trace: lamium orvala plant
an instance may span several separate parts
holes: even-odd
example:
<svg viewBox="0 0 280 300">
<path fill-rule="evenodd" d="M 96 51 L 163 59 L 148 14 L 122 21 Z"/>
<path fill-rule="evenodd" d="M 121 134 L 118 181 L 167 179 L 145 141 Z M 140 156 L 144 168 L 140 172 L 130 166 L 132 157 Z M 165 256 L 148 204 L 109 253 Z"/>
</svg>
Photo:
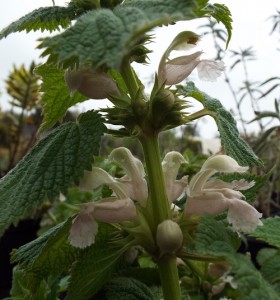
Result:
<svg viewBox="0 0 280 300">
<path fill-rule="evenodd" d="M 17 31 L 62 31 L 41 39 L 38 46 L 46 61 L 34 70 L 42 81 L 43 121 L 39 130 L 37 144 L 0 182 L 0 229 L 1 235 L 12 224 L 16 224 L 44 206 L 45 201 L 54 201 L 59 195 L 67 205 L 69 188 L 78 187 L 81 193 L 89 193 L 89 200 L 74 205 L 68 204 L 72 216 L 42 234 L 35 240 L 12 251 L 11 261 L 16 264 L 11 299 L 60 299 L 64 295 L 68 300 L 101 299 L 177 300 L 184 299 L 279 299 L 279 277 L 273 275 L 273 266 L 256 270 L 249 257 L 238 253 L 241 241 L 251 235 L 266 241 L 275 248 L 261 257 L 260 262 L 279 258 L 279 238 L 274 232 L 280 219 L 261 220 L 262 215 L 251 205 L 267 177 L 259 177 L 251 173 L 252 168 L 262 167 L 262 163 L 239 134 L 233 116 L 225 110 L 221 102 L 198 89 L 187 77 L 197 70 L 199 80 L 216 81 L 226 67 L 222 61 L 214 61 L 206 57 L 207 49 L 199 49 L 200 35 L 191 31 L 180 32 L 166 49 L 155 72 L 153 88 L 149 93 L 133 68 L 134 64 L 146 64 L 150 53 L 149 44 L 154 38 L 151 30 L 159 26 L 170 26 L 179 21 L 187 21 L 207 17 L 222 23 L 228 32 L 227 46 L 231 37 L 231 13 L 224 4 L 211 4 L 206 0 L 71 0 L 62 6 L 41 7 L 9 25 L 0 32 L 1 39 Z M 208 114 L 216 121 L 222 144 L 221 152 L 208 158 L 196 175 L 183 174 L 181 167 L 188 165 L 188 157 L 174 150 L 162 156 L 159 146 L 159 133 L 193 122 Z M 140 160 L 128 148 L 120 147 L 112 150 L 105 162 L 118 166 L 122 172 L 117 174 L 96 164 L 95 158 L 99 153 L 100 142 L 104 134 L 135 139 L 140 142 L 144 159 Z M 75 122 L 67 122 L 57 126 L 69 108 L 88 99 L 107 99 L 112 103 L 107 107 L 81 113 Z M 190 108 L 195 101 L 203 108 L 194 112 Z M 177 55 L 181 50 L 187 50 L 181 55 Z"/>
</svg>

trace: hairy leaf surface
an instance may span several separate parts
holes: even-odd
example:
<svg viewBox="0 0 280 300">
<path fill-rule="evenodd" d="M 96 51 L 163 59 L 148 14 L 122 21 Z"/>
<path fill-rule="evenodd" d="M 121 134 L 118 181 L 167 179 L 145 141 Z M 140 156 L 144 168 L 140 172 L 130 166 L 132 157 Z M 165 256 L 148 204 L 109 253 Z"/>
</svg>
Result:
<svg viewBox="0 0 280 300">
<path fill-rule="evenodd" d="M 66 299 L 69 300 L 77 300 L 75 299 L 83 300 L 90 299 L 98 290 L 102 288 L 107 281 L 117 269 L 120 264 L 120 260 L 121 256 L 126 249 L 126 247 L 121 243 L 113 243 L 109 240 L 112 238 L 112 226 L 105 224 L 99 224 L 98 233 L 94 245 L 84 249 L 78 260 L 72 268 L 70 282 L 68 292 Z"/>
<path fill-rule="evenodd" d="M 43 110 L 44 114 L 43 122 L 40 128 L 40 131 L 43 131 L 51 127 L 57 123 L 64 115 L 68 108 L 80 102 L 87 100 L 88 98 L 76 92 L 71 98 L 69 90 L 65 82 L 64 77 L 64 71 L 58 69 L 53 65 L 44 64 L 36 68 L 36 73 L 42 77 L 42 81 L 41 90 L 43 94 L 41 101 L 44 106 Z"/>
<path fill-rule="evenodd" d="M 275 216 L 277 217 L 273 217 L 269 218 L 263 220 L 264 226 L 258 227 L 255 231 L 250 234 L 258 239 L 262 240 L 273 246 L 280 248 L 280 217 Z"/>
<path fill-rule="evenodd" d="M 81 115 L 77 123 L 71 122 L 62 125 L 40 141 L 19 164 L 3 178 L 0 181 L 0 235 L 12 223 L 16 224 L 20 220 L 31 214 L 32 210 L 40 206 L 46 197 L 52 198 L 60 192 L 66 192 L 68 187 L 75 181 L 82 176 L 85 169 L 90 169 L 92 164 L 93 156 L 98 154 L 100 139 L 106 129 L 99 115 L 94 112 L 90 111 Z"/>
<path fill-rule="evenodd" d="M 44 39 L 39 48 L 46 48 L 42 56 L 49 56 L 49 62 L 58 63 L 64 67 L 71 66 L 78 64 L 90 63 L 97 68 L 104 65 L 110 68 L 119 69 L 124 58 L 130 55 L 131 52 L 140 44 L 144 34 L 155 27 L 161 25 L 166 25 L 175 21 L 193 19 L 205 15 L 210 16 L 212 15 L 220 21 L 224 22 L 225 18 L 215 9 L 209 9 L 201 14 L 195 1 L 189 0 L 157 1 L 159 0 L 131 0 L 117 6 L 114 10 L 104 9 L 93 10 L 81 16 L 74 25 L 63 33 L 54 37 Z M 226 24 L 231 21 L 227 19 Z"/>
<path fill-rule="evenodd" d="M 25 271 L 34 273 L 38 279 L 38 277 L 42 278 L 47 277 L 51 274 L 53 275 L 60 274 L 68 269 L 78 255 L 79 249 L 70 245 L 68 241 L 69 232 L 72 224 L 72 218 L 69 218 L 68 220 L 50 229 L 46 233 L 35 240 L 21 247 L 17 250 L 14 250 L 12 256 L 12 262 L 19 263 L 20 267 L 25 269 Z"/>
<path fill-rule="evenodd" d="M 76 14 L 74 6 L 63 7 L 57 6 L 53 6 L 49 7 L 42 7 L 35 10 L 22 17 L 9 25 L 0 32 L 0 39 L 8 36 L 9 34 L 26 30 L 26 32 L 35 31 L 39 30 L 43 31 L 47 30 L 51 32 L 57 30 L 61 28 L 67 28 L 71 24 L 71 20 L 75 18 Z"/>
</svg>

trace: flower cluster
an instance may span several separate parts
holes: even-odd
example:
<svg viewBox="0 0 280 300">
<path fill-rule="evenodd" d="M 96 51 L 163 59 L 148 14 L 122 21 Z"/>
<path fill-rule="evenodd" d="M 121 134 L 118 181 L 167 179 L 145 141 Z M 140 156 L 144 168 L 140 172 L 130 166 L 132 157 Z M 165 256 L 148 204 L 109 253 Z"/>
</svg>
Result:
<svg viewBox="0 0 280 300">
<path fill-rule="evenodd" d="M 240 173 L 244 172 L 249 168 L 240 166 L 233 158 L 225 155 L 219 155 L 213 156 L 206 160 L 201 169 L 188 183 L 187 176 L 177 180 L 177 175 L 181 164 L 187 162 L 180 153 L 174 151 L 166 154 L 162 164 L 167 194 L 171 210 L 174 206 L 173 202 L 186 192 L 187 200 L 184 210 L 185 217 L 206 214 L 214 215 L 228 210 L 227 217 L 228 221 L 236 231 L 250 232 L 263 223 L 259 219 L 262 215 L 252 206 L 246 202 L 240 190 L 250 189 L 255 183 L 243 180 L 227 182 L 211 177 L 218 172 L 227 173 L 236 172 Z M 87 190 L 93 189 L 103 185 L 109 186 L 114 192 L 113 196 L 99 201 L 82 204 L 81 211 L 73 221 L 69 237 L 70 243 L 74 246 L 83 248 L 93 244 L 98 228 L 97 221 L 112 223 L 121 223 L 125 221 L 137 222 L 138 216 L 137 210 L 139 206 L 145 209 L 148 197 L 148 187 L 145 177 L 144 167 L 140 160 L 134 157 L 128 149 L 123 147 L 113 150 L 108 159 L 118 163 L 126 170 L 126 175 L 121 178 L 114 178 L 102 169 L 94 167 L 91 172 L 87 172 L 81 182 L 81 188 Z M 166 249 L 177 250 L 183 242 L 179 227 L 173 220 L 159 224 L 157 234 L 157 243 Z M 171 235 L 169 231 L 175 228 L 180 241 L 174 241 L 174 247 L 166 244 L 166 228 L 170 237 Z"/>
</svg>

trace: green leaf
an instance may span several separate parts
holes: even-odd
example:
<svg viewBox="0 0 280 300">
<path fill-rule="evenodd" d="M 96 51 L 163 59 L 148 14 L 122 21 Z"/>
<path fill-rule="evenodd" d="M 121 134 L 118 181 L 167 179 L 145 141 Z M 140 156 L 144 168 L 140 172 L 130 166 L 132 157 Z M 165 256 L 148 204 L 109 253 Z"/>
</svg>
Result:
<svg viewBox="0 0 280 300">
<path fill-rule="evenodd" d="M 280 217 L 271 217 L 273 218 L 262 219 L 264 226 L 258 226 L 256 230 L 254 232 L 250 233 L 250 235 L 255 237 L 260 240 L 262 240 L 273 246 L 280 248 Z"/>
<path fill-rule="evenodd" d="M 232 267 L 231 271 L 234 275 L 234 281 L 237 285 L 237 289 L 234 292 L 234 299 L 251 300 L 261 300 L 266 299 L 275 300 L 279 300 L 279 296 L 277 294 L 267 282 L 263 278 L 260 273 L 257 271 L 248 257 L 238 254 L 233 257 L 232 256 L 228 257 Z"/>
<path fill-rule="evenodd" d="M 51 198 L 58 194 L 60 191 L 65 193 L 70 185 L 81 177 L 85 169 L 90 169 L 92 164 L 93 156 L 98 154 L 100 139 L 106 129 L 100 116 L 92 110 L 80 115 L 78 122 L 70 122 L 62 125 L 52 132 L 45 138 L 40 141 L 18 165 L 0 180 L 0 235 L 12 223 L 16 224 L 20 220 L 31 214 L 34 208 L 39 207 L 47 196 Z"/>
<path fill-rule="evenodd" d="M 60 30 L 60 28 L 67 28 L 71 24 L 71 20 L 76 17 L 76 12 L 74 6 L 63 7 L 57 6 L 50 7 L 42 7 L 33 11 L 22 17 L 18 20 L 12 23 L 5 28 L 0 32 L 0 39 L 8 36 L 9 34 L 26 30 L 26 32 L 41 30 L 42 31 L 47 30 L 51 32 L 55 30 Z"/>
<path fill-rule="evenodd" d="M 55 275 L 60 274 L 68 270 L 68 269 L 79 255 L 79 249 L 70 245 L 68 241 L 69 232 L 71 227 L 73 218 L 69 218 L 68 220 L 50 229 L 46 233 L 35 240 L 13 251 L 11 259 L 13 263 L 18 263 L 20 267 L 24 269 L 25 271 L 34 273 L 37 279 L 40 278 L 47 278 L 50 274 Z"/>
<path fill-rule="evenodd" d="M 106 65 L 108 68 L 119 69 L 124 57 L 128 57 L 137 45 L 141 44 L 141 40 L 146 32 L 159 25 L 166 24 L 176 21 L 194 19 L 195 15 L 193 11 L 195 7 L 194 1 L 188 0 L 160 1 L 152 0 L 132 1 L 126 1 L 121 5 L 117 6 L 114 10 L 106 9 L 93 10 L 86 13 L 81 16 L 74 25 L 61 34 L 53 37 L 45 38 L 42 42 L 39 48 L 46 48 L 42 55 L 49 56 L 49 62 L 57 63 L 63 67 L 72 66 L 79 64 L 92 63 L 96 68 Z"/>
<path fill-rule="evenodd" d="M 239 239 L 236 233 L 225 227 L 225 225 L 220 221 L 216 221 L 213 217 L 203 216 L 199 224 L 195 236 L 195 253 L 209 255 L 216 257 L 222 258 L 230 263 L 231 266 L 229 275 L 233 275 L 234 281 L 237 285 L 237 289 L 233 289 L 228 292 L 228 297 L 232 299 L 253 300 L 260 300 L 265 299 L 278 300 L 279 298 L 275 292 L 266 282 L 261 275 L 256 269 L 248 257 L 236 253 L 236 251 L 239 247 Z"/>
<path fill-rule="evenodd" d="M 226 49 L 231 39 L 232 33 L 232 22 L 231 13 L 227 6 L 223 4 L 213 3 L 215 4 L 211 4 L 207 5 L 205 9 L 209 11 L 211 11 L 207 14 L 215 18 L 218 22 L 222 22 L 225 26 L 227 30 L 228 34 L 228 40 L 227 38 Z"/>
<path fill-rule="evenodd" d="M 240 245 L 240 241 L 236 232 L 233 232 L 230 227 L 226 227 L 222 221 L 216 221 L 213 217 L 205 215 L 201 219 L 198 225 L 197 229 L 195 233 L 195 248 L 198 253 L 203 254 L 212 255 L 216 257 L 226 257 L 230 254 L 234 254 Z"/>
<path fill-rule="evenodd" d="M 63 116 L 66 112 L 68 108 L 80 102 L 87 100 L 88 98 L 76 92 L 71 98 L 69 90 L 64 79 L 64 73 L 65 71 L 57 69 L 54 65 L 44 64 L 36 68 L 35 72 L 42 77 L 42 81 L 41 90 L 43 92 L 43 96 L 41 102 L 44 106 L 43 110 L 44 116 L 43 122 L 40 128 L 40 131 L 43 131 L 51 127 L 57 123 Z"/>
<path fill-rule="evenodd" d="M 220 101 L 216 99 L 211 97 L 205 93 L 198 90 L 195 86 L 193 82 L 189 82 L 183 86 L 181 85 L 177 86 L 178 92 L 187 97 L 192 97 L 202 103 L 206 110 L 204 114 L 208 114 L 213 117 L 216 122 L 220 135 L 222 145 L 226 154 L 233 157 L 240 165 L 247 166 L 262 165 L 261 161 L 255 154 L 248 144 L 241 138 L 236 125 L 236 122 L 231 113 L 224 109 Z"/>
<path fill-rule="evenodd" d="M 111 243 L 112 233 L 112 226 L 107 224 L 99 224 L 98 233 L 94 244 L 90 247 L 84 249 L 78 260 L 72 268 L 68 293 L 66 299 L 69 300 L 77 300 L 75 299 L 84 300 L 89 299 L 103 287 L 105 283 L 109 280 L 120 264 L 123 252 L 127 249 L 128 245 L 125 246 L 121 243 Z"/>
<path fill-rule="evenodd" d="M 131 300 L 153 300 L 154 298 L 153 294 L 149 287 L 140 281 L 132 278 L 124 277 L 117 277 L 108 282 L 108 283 L 105 288 L 106 298 L 106 299 L 111 300 L 124 300 L 122 299 Z"/>
<path fill-rule="evenodd" d="M 11 294 L 11 298 L 4 298 L 7 300 L 28 300 L 32 299 L 49 300 L 48 296 L 50 291 L 48 288 L 47 284 L 45 281 L 39 282 L 37 280 L 32 274 L 28 274 L 19 268 L 18 267 L 14 267 L 13 271 L 13 275 L 12 286 L 10 293 Z M 35 281 L 37 285 L 35 294 L 32 288 L 34 282 L 35 284 Z"/>
<path fill-rule="evenodd" d="M 280 296 L 280 251 L 275 249 L 270 249 L 266 248 L 259 251 L 262 252 L 266 250 L 271 250 L 272 255 L 270 255 L 262 262 L 261 266 L 260 271 L 265 279 L 271 284 L 278 293 Z"/>
</svg>

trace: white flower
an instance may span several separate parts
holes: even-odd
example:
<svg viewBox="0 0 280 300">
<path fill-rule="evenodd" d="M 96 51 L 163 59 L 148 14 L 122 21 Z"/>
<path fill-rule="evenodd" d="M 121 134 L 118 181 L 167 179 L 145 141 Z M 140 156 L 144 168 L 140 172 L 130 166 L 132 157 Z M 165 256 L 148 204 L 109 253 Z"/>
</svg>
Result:
<svg viewBox="0 0 280 300">
<path fill-rule="evenodd" d="M 109 160 L 114 161 L 122 165 L 127 174 L 121 178 L 115 180 L 124 184 L 128 192 L 130 198 L 134 200 L 139 202 L 143 207 L 145 207 L 148 195 L 147 183 L 145 179 L 145 173 L 143 165 L 139 159 L 135 158 L 127 148 L 122 147 L 114 149 L 109 156 Z"/>
<path fill-rule="evenodd" d="M 219 61 L 200 59 L 200 56 L 204 53 L 201 51 L 197 51 L 189 55 L 181 56 L 170 60 L 169 57 L 170 53 L 174 50 L 180 50 L 183 48 L 190 48 L 190 46 L 196 45 L 196 43 L 200 38 L 194 33 L 188 31 L 186 32 L 182 32 L 176 36 L 163 55 L 160 62 L 158 70 L 158 79 L 159 85 L 165 84 L 166 85 L 171 85 L 178 84 L 190 75 L 195 68 L 197 68 L 199 79 L 206 81 L 214 81 L 221 75 L 224 70 L 224 63 L 221 61 Z"/>
<path fill-rule="evenodd" d="M 218 172 L 222 172 L 229 173 L 236 172 L 243 173 L 249 168 L 240 166 L 238 164 L 233 158 L 225 155 L 219 155 L 208 158 L 202 167 L 200 172 L 193 176 L 188 187 L 187 193 L 188 197 L 185 209 L 185 216 L 207 214 L 214 215 L 223 212 L 224 210 L 228 210 L 227 220 L 233 227 L 236 231 L 249 232 L 255 230 L 258 225 L 262 225 L 262 223 L 259 219 L 263 216 L 256 209 L 244 200 L 244 195 L 236 190 L 245 190 L 251 188 L 254 184 L 254 182 L 247 182 L 244 180 L 236 181 L 236 180 L 230 183 L 215 179 L 210 179 L 211 176 Z"/>
<path fill-rule="evenodd" d="M 178 152 L 174 151 L 167 153 L 165 157 L 162 162 L 163 175 L 164 177 L 167 194 L 169 202 L 172 203 L 172 202 L 180 197 L 184 191 L 186 187 L 188 182 L 187 180 L 187 176 L 185 176 L 179 180 L 176 179 L 180 165 L 187 162 L 183 156 Z"/>
<path fill-rule="evenodd" d="M 140 201 L 142 206 L 146 203 L 147 191 L 147 186 L 146 182 L 143 178 L 144 170 L 142 163 L 138 159 L 134 158 L 127 148 L 119 148 L 112 151 L 112 152 L 110 157 L 124 165 L 124 169 L 128 172 L 125 177 L 118 179 L 113 177 L 105 171 L 99 168 L 93 168 L 91 172 L 86 172 L 84 177 L 81 181 L 80 188 L 84 190 L 89 190 L 94 189 L 102 185 L 107 185 L 113 190 L 114 196 L 95 202 L 86 203 L 81 205 L 81 211 L 74 220 L 70 231 L 69 240 L 73 246 L 83 248 L 93 244 L 98 227 L 96 221 L 100 221 L 110 223 L 119 223 L 130 220 L 135 221 L 137 218 L 137 214 L 136 207 L 133 200 L 138 200 L 136 196 L 140 195 L 141 197 Z M 141 193 L 136 191 L 140 188 L 145 189 Z"/>
<path fill-rule="evenodd" d="M 70 70 L 66 71 L 65 76 L 65 80 L 67 84 L 70 91 L 71 97 L 77 90 L 82 94 L 91 99 L 103 99 L 107 98 L 111 96 L 116 96 L 120 95 L 116 82 L 104 72 L 103 73 L 92 70 L 93 69 L 83 67 L 76 71 L 72 71 Z"/>
</svg>

